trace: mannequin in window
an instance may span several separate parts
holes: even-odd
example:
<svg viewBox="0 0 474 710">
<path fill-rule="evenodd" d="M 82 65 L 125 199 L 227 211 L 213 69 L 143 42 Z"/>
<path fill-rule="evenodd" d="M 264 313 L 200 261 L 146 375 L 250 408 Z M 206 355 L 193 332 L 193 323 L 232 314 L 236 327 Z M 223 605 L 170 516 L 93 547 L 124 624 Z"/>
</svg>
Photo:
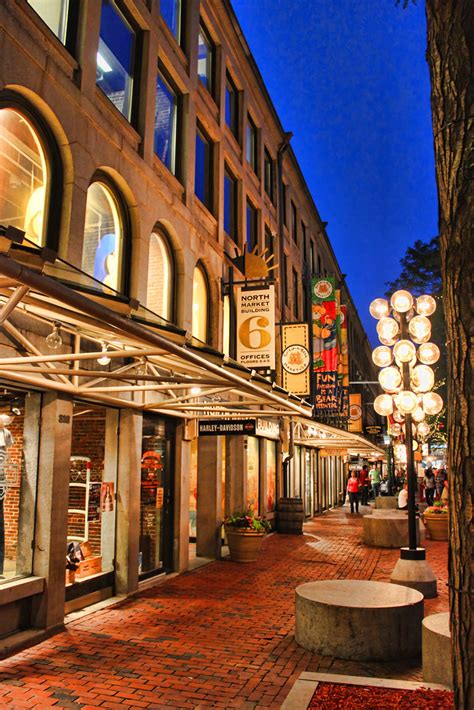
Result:
<svg viewBox="0 0 474 710">
<path fill-rule="evenodd" d="M 4 511 L 4 501 L 7 485 L 5 468 L 8 456 L 8 450 L 14 443 L 13 437 L 7 427 L 12 421 L 11 417 L 5 414 L 1 414 L 0 417 L 0 576 L 3 576 L 5 551 L 5 534 Z"/>
</svg>

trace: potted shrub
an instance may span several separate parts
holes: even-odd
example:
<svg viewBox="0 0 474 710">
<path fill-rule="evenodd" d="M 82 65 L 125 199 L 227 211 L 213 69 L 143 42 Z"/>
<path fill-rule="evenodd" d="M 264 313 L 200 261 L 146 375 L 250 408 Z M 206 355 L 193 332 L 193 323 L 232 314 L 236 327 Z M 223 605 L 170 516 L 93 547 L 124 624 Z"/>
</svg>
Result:
<svg viewBox="0 0 474 710">
<path fill-rule="evenodd" d="M 447 541 L 448 539 L 448 522 L 449 518 L 448 513 L 448 508 L 440 502 L 436 502 L 433 506 L 427 507 L 423 514 L 423 521 L 427 528 L 431 539 Z"/>
<path fill-rule="evenodd" d="M 231 559 L 237 562 L 251 562 L 256 560 L 262 541 L 266 534 L 271 528 L 270 523 L 260 516 L 255 516 L 251 510 L 244 512 L 237 512 L 227 517 L 224 521 L 224 525 L 229 547 Z"/>
</svg>

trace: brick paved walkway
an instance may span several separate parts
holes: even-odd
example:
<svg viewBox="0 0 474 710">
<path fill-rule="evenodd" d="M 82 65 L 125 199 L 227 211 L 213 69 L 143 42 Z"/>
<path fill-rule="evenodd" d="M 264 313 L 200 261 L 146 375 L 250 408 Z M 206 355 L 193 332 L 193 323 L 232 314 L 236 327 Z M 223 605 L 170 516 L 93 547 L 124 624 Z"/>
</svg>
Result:
<svg viewBox="0 0 474 710">
<path fill-rule="evenodd" d="M 294 589 L 298 584 L 314 580 L 339 578 L 387 580 L 399 554 L 397 550 L 368 549 L 361 544 L 362 519 L 337 510 L 317 518 L 305 526 L 305 536 L 272 535 L 266 539 L 258 563 L 241 565 L 224 560 L 174 578 L 133 598 L 68 624 L 66 631 L 34 647 L 0 662 L 0 706 L 10 705 L 16 708 L 194 708 L 279 708 L 300 673 L 305 670 L 389 677 L 420 678 L 418 665 L 355 663 L 313 655 L 297 646 L 293 638 L 294 616 Z M 426 542 L 428 558 L 438 578 L 439 598 L 425 601 L 425 614 L 447 610 L 447 543 Z"/>
</svg>

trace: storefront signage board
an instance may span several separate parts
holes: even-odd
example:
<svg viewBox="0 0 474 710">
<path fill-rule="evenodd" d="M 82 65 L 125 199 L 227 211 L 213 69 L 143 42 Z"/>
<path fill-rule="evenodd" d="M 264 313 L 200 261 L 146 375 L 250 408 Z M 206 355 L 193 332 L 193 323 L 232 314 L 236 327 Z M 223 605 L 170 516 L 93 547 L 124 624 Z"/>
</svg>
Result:
<svg viewBox="0 0 474 710">
<path fill-rule="evenodd" d="M 207 420 L 199 421 L 198 429 L 199 431 L 199 436 L 213 436 L 222 435 L 226 436 L 241 435 L 249 435 L 254 436 L 256 431 L 256 421 L 248 419 L 246 420 L 220 420 L 216 419 L 214 420 Z"/>
<path fill-rule="evenodd" d="M 382 431 L 382 427 L 378 425 L 367 425 L 365 428 L 365 433 L 371 435 L 379 435 Z"/>
<path fill-rule="evenodd" d="M 280 438 L 280 427 L 278 422 L 273 420 L 257 418 L 256 421 L 255 435 L 263 437 L 270 439 L 279 440 Z"/>
<path fill-rule="evenodd" d="M 309 340 L 309 330 L 308 323 L 282 324 L 282 356 L 281 356 L 283 379 L 283 387 L 288 391 L 298 395 L 310 395 L 310 363 Z"/>
<path fill-rule="evenodd" d="M 316 372 L 316 385 L 315 408 L 318 413 L 333 413 L 339 411 L 338 382 L 337 371 L 324 371 L 322 372 Z"/>
<path fill-rule="evenodd" d="M 275 369 L 275 306 L 274 285 L 263 288 L 254 289 L 236 288 L 237 335 L 237 361 L 242 365 L 251 368 Z"/>
<path fill-rule="evenodd" d="M 361 394 L 355 393 L 351 393 L 349 396 L 349 410 L 348 431 L 356 433 L 362 433 L 362 417 Z"/>
</svg>

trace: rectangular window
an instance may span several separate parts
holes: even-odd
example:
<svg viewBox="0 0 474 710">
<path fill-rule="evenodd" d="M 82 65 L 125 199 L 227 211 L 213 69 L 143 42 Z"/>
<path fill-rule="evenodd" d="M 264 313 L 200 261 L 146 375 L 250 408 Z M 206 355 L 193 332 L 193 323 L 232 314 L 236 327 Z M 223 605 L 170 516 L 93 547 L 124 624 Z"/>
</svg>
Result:
<svg viewBox="0 0 474 710">
<path fill-rule="evenodd" d="M 306 226 L 303 221 L 301 224 L 302 244 L 304 260 L 306 263 L 307 257 L 307 249 L 306 230 Z"/>
<path fill-rule="evenodd" d="M 283 222 L 284 226 L 287 226 L 287 186 L 283 182 L 282 187 L 282 212 Z"/>
<path fill-rule="evenodd" d="M 292 223 L 291 227 L 292 229 L 292 236 L 294 243 L 298 244 L 298 237 L 297 214 L 297 209 L 292 200 L 291 202 L 291 215 Z"/>
<path fill-rule="evenodd" d="M 198 75 L 201 81 L 211 95 L 213 94 L 213 75 L 214 53 L 214 46 L 209 36 L 207 31 L 201 23 L 198 38 Z"/>
<path fill-rule="evenodd" d="M 96 81 L 98 86 L 128 121 L 131 121 L 133 85 L 133 78 L 135 67 L 136 34 L 116 5 L 112 0 L 102 0 L 99 45 L 97 54 Z"/>
<path fill-rule="evenodd" d="M 249 200 L 247 200 L 246 217 L 246 235 L 247 251 L 251 253 L 258 243 L 258 211 Z"/>
<path fill-rule="evenodd" d="M 266 148 L 264 154 L 264 183 L 265 191 L 272 201 L 274 201 L 274 164 L 270 154 Z"/>
<path fill-rule="evenodd" d="M 154 139 L 154 152 L 175 176 L 177 172 L 176 150 L 177 144 L 178 95 L 161 73 L 158 73 L 156 87 L 155 110 Z"/>
<path fill-rule="evenodd" d="M 226 165 L 224 175 L 224 231 L 237 243 L 237 181 Z"/>
<path fill-rule="evenodd" d="M 274 258 L 274 237 L 268 225 L 265 225 L 265 259 L 268 259 L 270 256 Z M 273 260 L 269 262 L 269 266 L 274 265 Z"/>
<path fill-rule="evenodd" d="M 196 134 L 195 180 L 195 194 L 204 205 L 212 212 L 212 148 L 210 140 L 202 130 L 198 128 Z"/>
<path fill-rule="evenodd" d="M 74 29 L 75 20 L 77 20 L 77 15 L 71 16 L 73 12 L 77 11 L 77 4 L 76 0 L 48 0 L 46 3 L 45 0 L 28 0 L 28 2 L 43 21 L 64 45 L 69 44 L 68 37 L 70 30 Z"/>
<path fill-rule="evenodd" d="M 235 137 L 238 139 L 238 91 L 229 74 L 227 72 L 226 79 L 225 110 L 225 119 L 227 125 Z"/>
<path fill-rule="evenodd" d="M 296 319 L 299 320 L 300 316 L 299 301 L 299 282 L 298 275 L 295 269 L 292 270 L 293 284 L 293 294 L 294 306 L 293 310 Z"/>
<path fill-rule="evenodd" d="M 162 16 L 179 45 L 181 42 L 181 28 L 182 4 L 181 0 L 160 0 L 160 12 Z"/>
<path fill-rule="evenodd" d="M 255 125 L 249 115 L 247 118 L 246 143 L 246 157 L 248 162 L 252 167 L 255 173 L 257 173 L 257 130 Z"/>
</svg>

